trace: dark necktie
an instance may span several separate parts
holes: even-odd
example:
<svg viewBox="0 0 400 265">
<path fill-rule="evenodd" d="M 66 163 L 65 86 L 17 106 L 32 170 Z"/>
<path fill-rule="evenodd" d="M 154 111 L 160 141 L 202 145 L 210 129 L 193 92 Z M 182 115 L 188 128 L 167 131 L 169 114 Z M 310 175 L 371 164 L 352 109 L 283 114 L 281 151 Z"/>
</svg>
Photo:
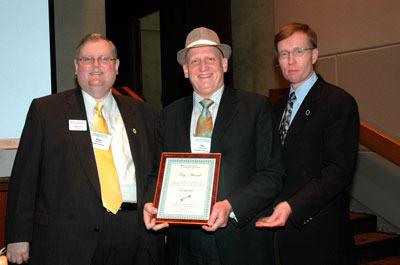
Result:
<svg viewBox="0 0 400 265">
<path fill-rule="evenodd" d="M 293 105 L 296 99 L 297 99 L 295 94 L 294 91 L 290 93 L 286 108 L 285 109 L 282 118 L 279 128 L 279 131 L 282 144 L 283 146 L 290 124 L 290 123 L 293 107 Z"/>
</svg>

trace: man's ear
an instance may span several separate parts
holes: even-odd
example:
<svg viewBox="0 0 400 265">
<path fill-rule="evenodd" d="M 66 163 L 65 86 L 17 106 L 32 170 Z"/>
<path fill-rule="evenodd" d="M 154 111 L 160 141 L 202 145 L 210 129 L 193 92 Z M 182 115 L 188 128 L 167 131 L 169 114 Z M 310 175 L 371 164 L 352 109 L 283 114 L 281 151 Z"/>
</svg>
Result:
<svg viewBox="0 0 400 265">
<path fill-rule="evenodd" d="M 119 59 L 116 59 L 115 64 L 115 69 L 117 76 L 119 73 L 119 71 L 118 71 L 120 63 Z"/>
<path fill-rule="evenodd" d="M 75 75 L 77 75 L 78 69 L 78 64 L 77 59 L 74 59 L 75 73 Z"/>
<path fill-rule="evenodd" d="M 189 78 L 189 72 L 187 64 L 185 63 L 183 66 L 184 77 L 187 78 Z"/>
<path fill-rule="evenodd" d="M 318 56 L 319 53 L 317 48 L 316 48 L 312 50 L 312 64 L 315 64 L 317 62 Z"/>
<path fill-rule="evenodd" d="M 226 73 L 228 69 L 228 59 L 226 58 L 222 58 L 222 62 L 223 72 Z"/>
</svg>

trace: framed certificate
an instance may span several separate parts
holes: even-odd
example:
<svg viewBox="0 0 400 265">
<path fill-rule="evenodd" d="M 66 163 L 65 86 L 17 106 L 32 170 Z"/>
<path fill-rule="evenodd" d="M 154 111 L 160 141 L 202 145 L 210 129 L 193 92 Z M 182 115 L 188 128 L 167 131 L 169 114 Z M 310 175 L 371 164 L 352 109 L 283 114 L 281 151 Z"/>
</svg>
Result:
<svg viewBox="0 0 400 265">
<path fill-rule="evenodd" d="M 154 201 L 154 205 L 159 209 L 156 218 L 156 223 L 165 222 L 179 224 L 207 224 L 212 208 L 216 200 L 218 185 L 221 157 L 221 153 L 180 153 L 164 152 L 161 157 L 156 190 Z"/>
</svg>

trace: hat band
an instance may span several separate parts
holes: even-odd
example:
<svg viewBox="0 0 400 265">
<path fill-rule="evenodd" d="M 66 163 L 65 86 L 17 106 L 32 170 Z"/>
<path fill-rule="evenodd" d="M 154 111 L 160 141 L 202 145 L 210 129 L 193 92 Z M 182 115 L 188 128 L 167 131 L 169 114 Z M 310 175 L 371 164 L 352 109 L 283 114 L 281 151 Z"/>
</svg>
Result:
<svg viewBox="0 0 400 265">
<path fill-rule="evenodd" d="M 195 41 L 189 44 L 186 48 L 190 48 L 195 46 L 198 45 L 220 45 L 212 41 L 208 40 L 201 39 L 196 41 Z"/>
</svg>

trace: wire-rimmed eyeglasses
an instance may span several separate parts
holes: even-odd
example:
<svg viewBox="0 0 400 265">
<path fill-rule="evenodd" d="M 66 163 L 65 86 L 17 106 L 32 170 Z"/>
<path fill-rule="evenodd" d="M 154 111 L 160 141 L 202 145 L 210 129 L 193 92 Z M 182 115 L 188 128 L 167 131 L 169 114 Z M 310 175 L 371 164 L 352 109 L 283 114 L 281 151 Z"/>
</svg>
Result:
<svg viewBox="0 0 400 265">
<path fill-rule="evenodd" d="M 92 65 L 97 60 L 98 63 L 102 65 L 106 65 L 117 59 L 105 56 L 100 56 L 96 58 L 92 57 L 85 57 L 83 56 L 77 59 L 83 64 L 86 65 Z"/>
<path fill-rule="evenodd" d="M 279 52 L 278 55 L 279 59 L 288 59 L 288 58 L 290 54 L 295 57 L 298 58 L 298 57 L 302 57 L 307 51 L 315 49 L 316 48 L 310 48 L 296 47 L 298 48 L 294 48 L 292 51 L 284 50 Z"/>
</svg>

